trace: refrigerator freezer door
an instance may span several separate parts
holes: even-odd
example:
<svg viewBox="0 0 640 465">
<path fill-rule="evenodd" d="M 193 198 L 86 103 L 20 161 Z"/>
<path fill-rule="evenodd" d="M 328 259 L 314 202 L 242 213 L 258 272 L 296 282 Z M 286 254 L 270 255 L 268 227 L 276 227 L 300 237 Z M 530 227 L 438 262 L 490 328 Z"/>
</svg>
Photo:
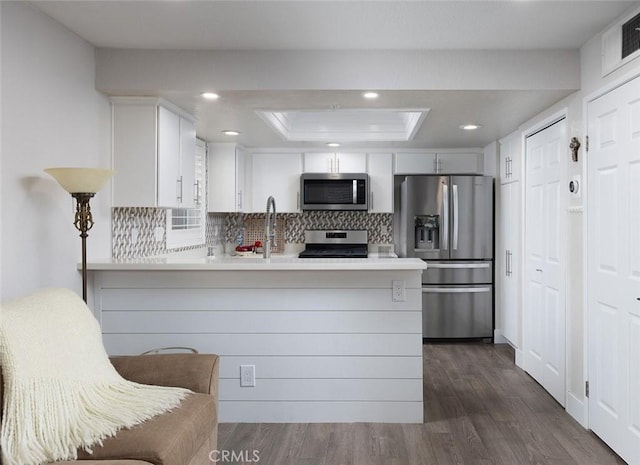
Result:
<svg viewBox="0 0 640 465">
<path fill-rule="evenodd" d="M 436 339 L 441 338 L 491 338 L 493 334 L 492 285 L 471 285 L 467 286 L 422 286 L 423 296 L 422 300 L 423 316 L 423 337 Z"/>
<path fill-rule="evenodd" d="M 493 262 L 489 260 L 468 262 L 462 261 L 433 261 L 429 260 L 427 269 L 423 271 L 422 278 L 422 284 L 489 284 L 493 282 Z"/>
<path fill-rule="evenodd" d="M 451 200 L 450 228 L 451 244 L 450 258 L 462 260 L 485 259 L 493 259 L 493 178 L 486 176 L 452 176 L 450 180 Z"/>
</svg>

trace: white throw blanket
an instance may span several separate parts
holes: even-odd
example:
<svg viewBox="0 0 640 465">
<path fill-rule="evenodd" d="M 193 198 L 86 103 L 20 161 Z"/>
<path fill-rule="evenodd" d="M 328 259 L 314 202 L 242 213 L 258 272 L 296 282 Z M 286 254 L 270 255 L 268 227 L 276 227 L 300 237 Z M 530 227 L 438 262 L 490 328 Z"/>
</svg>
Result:
<svg viewBox="0 0 640 465">
<path fill-rule="evenodd" d="M 46 289 L 29 296 L 8 302 L 0 307 L 0 362 L 4 379 L 4 401 L 0 441 L 3 465 L 34 465 L 55 460 L 76 459 L 76 448 L 88 449 L 123 428 L 131 427 L 177 406 L 190 391 L 183 389 L 144 385 L 124 380 L 111 365 L 103 345 L 99 324 L 83 301 L 73 292 L 63 289 Z"/>
</svg>

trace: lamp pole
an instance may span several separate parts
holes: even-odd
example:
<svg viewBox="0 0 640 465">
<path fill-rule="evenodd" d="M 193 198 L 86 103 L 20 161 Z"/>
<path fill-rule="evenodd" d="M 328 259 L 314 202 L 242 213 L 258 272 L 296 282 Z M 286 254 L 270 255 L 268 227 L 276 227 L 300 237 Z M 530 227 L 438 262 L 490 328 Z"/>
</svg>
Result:
<svg viewBox="0 0 640 465">
<path fill-rule="evenodd" d="M 86 241 L 88 236 L 88 232 L 92 227 L 94 223 L 90 207 L 90 200 L 96 193 L 71 193 L 72 197 L 76 199 L 76 209 L 74 223 L 77 230 L 80 231 L 80 235 L 82 242 L 82 293 L 83 299 L 87 304 L 87 264 Z"/>
</svg>

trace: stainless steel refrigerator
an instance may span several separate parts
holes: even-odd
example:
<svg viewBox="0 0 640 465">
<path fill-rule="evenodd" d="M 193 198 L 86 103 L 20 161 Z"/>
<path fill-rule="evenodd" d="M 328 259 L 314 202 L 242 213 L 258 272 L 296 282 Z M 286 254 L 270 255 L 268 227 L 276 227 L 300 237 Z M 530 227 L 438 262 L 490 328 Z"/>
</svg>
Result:
<svg viewBox="0 0 640 465">
<path fill-rule="evenodd" d="M 422 175 L 403 175 L 394 177 L 394 241 L 396 254 L 401 257 L 416 257 L 425 260 L 428 266 L 422 275 L 423 338 L 430 339 L 477 338 L 492 338 L 494 325 L 493 296 L 493 178 L 486 176 L 461 175 L 457 176 Z"/>
</svg>

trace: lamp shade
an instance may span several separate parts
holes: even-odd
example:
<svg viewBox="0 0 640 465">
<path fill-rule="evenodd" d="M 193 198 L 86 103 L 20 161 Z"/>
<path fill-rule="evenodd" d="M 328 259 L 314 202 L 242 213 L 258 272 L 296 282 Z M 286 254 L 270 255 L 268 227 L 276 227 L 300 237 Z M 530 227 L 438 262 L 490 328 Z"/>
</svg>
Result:
<svg viewBox="0 0 640 465">
<path fill-rule="evenodd" d="M 116 173 L 114 170 L 94 168 L 49 168 L 44 171 L 50 175 L 69 193 L 95 193 L 102 189 L 108 180 Z"/>
</svg>

